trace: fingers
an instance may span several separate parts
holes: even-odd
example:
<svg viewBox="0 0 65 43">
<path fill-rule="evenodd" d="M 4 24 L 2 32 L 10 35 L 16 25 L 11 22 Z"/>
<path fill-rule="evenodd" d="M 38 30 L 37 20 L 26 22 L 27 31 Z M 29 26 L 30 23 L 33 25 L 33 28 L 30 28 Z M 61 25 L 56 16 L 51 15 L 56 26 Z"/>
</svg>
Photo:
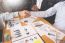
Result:
<svg viewBox="0 0 65 43">
<path fill-rule="evenodd" d="M 25 18 L 30 17 L 31 16 L 29 11 L 24 11 L 25 13 Z"/>
<path fill-rule="evenodd" d="M 29 11 L 25 10 L 24 11 L 20 11 L 19 14 L 20 18 L 26 18 L 31 16 Z"/>
</svg>

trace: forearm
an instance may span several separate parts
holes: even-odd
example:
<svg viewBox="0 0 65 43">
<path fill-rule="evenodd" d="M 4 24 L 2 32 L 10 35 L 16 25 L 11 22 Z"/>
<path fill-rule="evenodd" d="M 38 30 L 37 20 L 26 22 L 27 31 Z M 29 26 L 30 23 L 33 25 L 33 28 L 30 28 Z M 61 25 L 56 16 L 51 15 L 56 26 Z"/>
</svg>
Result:
<svg viewBox="0 0 65 43">
<path fill-rule="evenodd" d="M 12 18 L 14 17 L 12 16 L 18 16 L 18 12 L 10 12 L 12 13 L 7 12 L 5 13 L 0 14 L 0 18 L 3 19 L 8 20 Z"/>
<path fill-rule="evenodd" d="M 34 11 L 29 12 L 31 13 L 31 16 L 38 17 L 48 17 L 54 15 L 56 13 L 56 9 L 53 7 L 49 8 L 48 10 L 44 11 L 37 11 L 36 12 Z"/>
<path fill-rule="evenodd" d="M 44 12 L 46 11 L 32 11 L 30 12 L 31 16 L 36 17 L 44 17 L 46 13 Z"/>
</svg>

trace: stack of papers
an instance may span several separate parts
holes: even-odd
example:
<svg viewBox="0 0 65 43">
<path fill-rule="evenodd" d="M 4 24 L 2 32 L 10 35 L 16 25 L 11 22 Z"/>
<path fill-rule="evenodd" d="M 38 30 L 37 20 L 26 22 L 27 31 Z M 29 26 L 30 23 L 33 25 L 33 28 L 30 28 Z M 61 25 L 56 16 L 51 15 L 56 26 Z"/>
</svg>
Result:
<svg viewBox="0 0 65 43">
<path fill-rule="evenodd" d="M 41 35 L 41 38 L 44 34 L 45 35 L 50 39 L 54 41 L 55 43 L 58 42 L 58 43 L 60 42 L 56 40 L 62 40 L 62 39 L 65 35 L 61 32 L 57 30 L 51 26 L 47 24 L 43 23 L 45 22 L 39 21 L 33 22 L 37 19 L 35 18 L 29 17 L 31 18 L 26 18 L 22 19 L 19 21 L 12 22 L 13 26 L 10 26 L 11 24 L 9 26 L 11 32 L 12 42 L 13 43 L 22 43 L 20 42 L 25 43 L 44 43 L 40 37 Z M 27 25 L 23 26 L 19 23 L 21 22 L 25 22 L 29 24 Z M 61 36 L 62 34 L 62 38 Z M 39 37 L 39 35 L 40 35 L 40 36 Z M 34 37 L 35 37 L 35 38 L 34 39 Z"/>
<path fill-rule="evenodd" d="M 11 43 L 44 43 L 41 39 L 36 33 L 35 35 L 33 35 L 29 37 L 24 38 L 13 42 Z"/>
<path fill-rule="evenodd" d="M 60 39 L 61 41 L 62 39 L 65 35 L 61 32 L 57 30 L 51 26 L 42 22 L 43 21 L 39 21 L 34 23 L 33 23 L 35 27 L 35 29 L 39 34 L 42 38 L 43 35 L 45 35 L 55 42 L 56 43 L 56 42 L 59 43 Z M 62 38 L 61 36 L 62 34 Z"/>
</svg>

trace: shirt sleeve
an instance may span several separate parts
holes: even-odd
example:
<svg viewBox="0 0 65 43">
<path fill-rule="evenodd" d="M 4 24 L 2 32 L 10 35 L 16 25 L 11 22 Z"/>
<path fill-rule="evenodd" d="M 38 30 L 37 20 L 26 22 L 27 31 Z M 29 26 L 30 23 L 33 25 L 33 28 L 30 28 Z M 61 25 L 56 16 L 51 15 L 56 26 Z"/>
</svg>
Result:
<svg viewBox="0 0 65 43">
<path fill-rule="evenodd" d="M 12 13 L 7 12 L 5 13 L 0 14 L 0 18 L 5 20 L 9 20 L 13 18 L 13 16 L 18 16 L 18 12 L 10 12 Z"/>
<path fill-rule="evenodd" d="M 58 6 L 59 8 L 60 3 L 55 4 L 53 7 L 52 7 L 48 9 L 45 11 L 39 11 L 33 12 L 35 11 L 32 12 L 31 10 L 31 16 L 38 17 L 48 17 L 54 15 L 57 11 Z"/>
</svg>

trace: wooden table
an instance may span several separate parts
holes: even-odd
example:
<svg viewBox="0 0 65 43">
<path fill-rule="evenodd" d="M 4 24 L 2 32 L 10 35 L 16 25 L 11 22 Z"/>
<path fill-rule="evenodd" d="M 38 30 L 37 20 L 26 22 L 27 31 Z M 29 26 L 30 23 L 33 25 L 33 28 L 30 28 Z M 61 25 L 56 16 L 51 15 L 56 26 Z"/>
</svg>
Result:
<svg viewBox="0 0 65 43">
<path fill-rule="evenodd" d="M 46 36 L 42 36 L 42 38 L 45 42 L 46 43 L 55 43 L 47 37 Z M 51 26 L 53 26 L 51 24 L 44 19 L 40 18 L 37 18 L 36 21 L 40 21 L 38 20 L 42 21 L 47 24 Z M 3 32 L 3 34 L 7 34 L 6 33 L 10 35 L 11 35 L 10 30 L 4 29 Z M 11 40 L 7 41 L 6 42 L 3 38 L 3 43 L 12 43 L 12 41 Z M 61 42 L 60 43 L 62 43 L 63 40 L 64 42 L 65 41 L 65 37 L 64 36 Z M 57 30 L 57 29 L 56 28 L 56 30 Z M 58 29 L 58 31 L 59 31 L 59 30 Z"/>
<path fill-rule="evenodd" d="M 46 36 L 42 36 L 42 38 L 45 42 L 46 43 L 55 43 L 47 37 Z M 53 26 L 44 19 L 40 18 L 39 18 L 36 20 L 40 20 L 47 24 Z M 3 33 L 4 32 L 3 34 L 7 34 L 6 33 L 10 35 L 11 35 L 10 30 L 8 30 L 4 29 Z M 3 43 L 12 43 L 12 41 L 11 40 L 7 41 L 4 40 Z M 62 43 L 62 41 L 65 41 L 65 37 L 64 36 L 61 42 Z"/>
<path fill-rule="evenodd" d="M 45 34 L 43 37 L 42 35 L 42 39 L 46 42 L 44 43 L 54 43 L 53 40 L 49 39 Z M 47 21 L 46 20 L 42 18 L 39 18 L 36 20 L 40 20 L 49 25 L 53 27 L 54 28 L 55 28 L 55 30 L 59 31 L 59 30 L 54 27 Z M 61 39 L 60 43 L 65 43 L 65 35 L 62 40 Z M 60 32 L 61 32 L 62 31 L 60 31 Z M 62 36 L 61 35 L 61 37 L 62 37 Z"/>
</svg>

